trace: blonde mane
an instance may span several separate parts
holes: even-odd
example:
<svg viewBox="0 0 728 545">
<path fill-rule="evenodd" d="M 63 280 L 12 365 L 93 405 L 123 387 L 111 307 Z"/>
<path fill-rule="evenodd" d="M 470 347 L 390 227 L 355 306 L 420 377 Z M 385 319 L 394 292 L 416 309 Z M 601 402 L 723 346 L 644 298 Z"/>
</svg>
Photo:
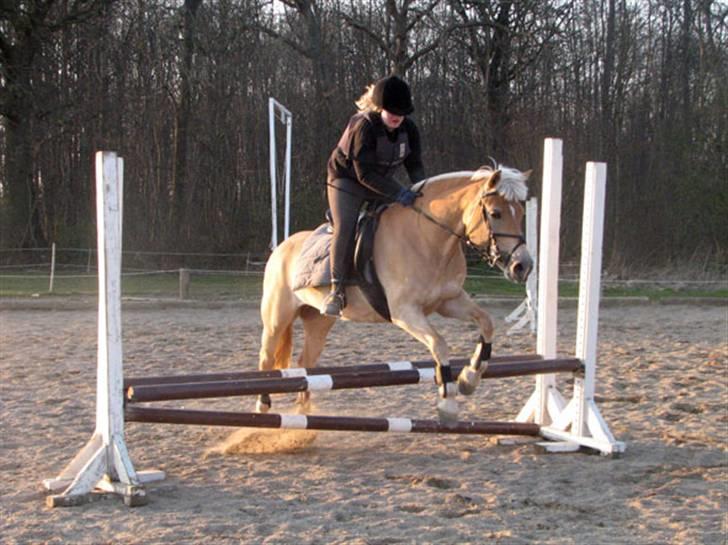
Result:
<svg viewBox="0 0 728 545">
<path fill-rule="evenodd" d="M 526 182 L 529 175 L 514 168 L 498 165 L 494 168 L 487 166 L 481 167 L 475 171 L 460 171 L 441 174 L 425 179 L 412 187 L 412 191 L 419 191 L 427 184 L 436 183 L 440 181 L 447 180 L 466 178 L 472 181 L 478 181 L 484 179 L 492 174 L 496 170 L 500 170 L 501 174 L 500 179 L 496 187 L 496 191 L 508 201 L 525 201 L 528 195 L 528 189 Z"/>
<path fill-rule="evenodd" d="M 499 182 L 496 186 L 496 190 L 502 197 L 508 201 L 526 201 L 528 194 L 528 189 L 526 182 L 529 175 L 514 168 L 501 165 L 495 165 L 495 170 L 500 170 L 501 174 Z M 494 171 L 494 168 L 488 167 L 481 167 L 472 176 L 473 180 L 484 178 L 491 175 Z"/>
</svg>

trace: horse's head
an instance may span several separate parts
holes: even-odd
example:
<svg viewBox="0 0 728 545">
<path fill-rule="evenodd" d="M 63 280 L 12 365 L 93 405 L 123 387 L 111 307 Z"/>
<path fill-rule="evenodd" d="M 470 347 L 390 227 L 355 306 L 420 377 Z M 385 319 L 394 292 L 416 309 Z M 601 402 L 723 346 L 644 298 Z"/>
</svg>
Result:
<svg viewBox="0 0 728 545">
<path fill-rule="evenodd" d="M 524 210 L 522 203 L 526 198 L 528 190 L 526 183 L 531 171 L 524 173 L 509 167 L 497 166 L 496 168 L 482 167 L 474 173 L 472 179 L 481 182 L 478 200 L 474 202 L 466 217 L 466 233 L 470 243 L 491 266 L 498 266 L 509 280 L 516 282 L 524 282 L 532 270 L 533 262 L 526 245 L 522 229 Z"/>
</svg>

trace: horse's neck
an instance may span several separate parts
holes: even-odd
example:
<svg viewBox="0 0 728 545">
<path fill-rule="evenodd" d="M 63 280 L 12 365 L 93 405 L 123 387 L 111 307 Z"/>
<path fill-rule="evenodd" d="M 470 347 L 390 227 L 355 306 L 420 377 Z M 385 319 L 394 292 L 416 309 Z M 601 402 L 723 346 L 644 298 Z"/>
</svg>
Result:
<svg viewBox="0 0 728 545">
<path fill-rule="evenodd" d="M 472 173 L 457 173 L 457 175 L 443 175 L 429 180 L 422 188 L 422 196 L 417 199 L 414 206 L 422 211 L 422 215 L 403 208 L 395 208 L 399 214 L 396 221 L 400 222 L 398 229 L 409 241 L 420 241 L 418 254 L 427 255 L 430 263 L 448 263 L 462 252 L 461 240 L 453 234 L 464 235 L 464 217 L 468 213 L 468 209 L 477 199 L 479 184 L 470 180 Z"/>
<path fill-rule="evenodd" d="M 469 209 L 476 200 L 480 187 L 480 183 L 472 181 L 470 172 L 462 172 L 438 176 L 432 179 L 423 187 L 423 196 L 415 202 L 420 208 L 439 222 L 458 234 L 462 234 L 464 218 Z"/>
</svg>

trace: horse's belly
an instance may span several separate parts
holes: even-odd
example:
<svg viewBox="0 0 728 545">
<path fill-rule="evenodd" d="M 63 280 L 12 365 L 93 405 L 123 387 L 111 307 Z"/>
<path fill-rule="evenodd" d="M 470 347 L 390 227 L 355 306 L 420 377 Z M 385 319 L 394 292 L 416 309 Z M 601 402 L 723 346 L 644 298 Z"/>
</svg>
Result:
<svg viewBox="0 0 728 545">
<path fill-rule="evenodd" d="M 387 321 L 377 312 L 373 309 L 364 296 L 359 288 L 354 287 L 347 289 L 347 304 L 342 314 L 342 318 L 356 322 L 383 323 Z"/>
<path fill-rule="evenodd" d="M 387 322 L 369 304 L 358 287 L 350 287 L 346 289 L 347 304 L 343 311 L 342 316 L 343 319 L 355 322 L 384 323 Z M 330 290 L 327 286 L 320 288 L 306 288 L 295 291 L 296 295 L 301 302 L 315 308 L 321 308 L 324 299 Z"/>
</svg>

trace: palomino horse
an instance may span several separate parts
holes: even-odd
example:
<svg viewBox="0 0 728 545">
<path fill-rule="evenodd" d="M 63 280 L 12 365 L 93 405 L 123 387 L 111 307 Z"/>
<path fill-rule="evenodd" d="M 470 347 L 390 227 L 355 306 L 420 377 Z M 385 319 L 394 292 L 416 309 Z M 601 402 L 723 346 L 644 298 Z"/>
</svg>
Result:
<svg viewBox="0 0 728 545">
<path fill-rule="evenodd" d="M 477 323 L 488 353 L 493 335 L 493 322 L 488 313 L 479 307 L 463 289 L 467 271 L 463 243 L 473 248 L 492 265 L 498 265 L 511 281 L 524 282 L 533 266 L 522 232 L 523 207 L 520 202 L 527 197 L 526 180 L 530 174 L 504 167 L 482 167 L 478 170 L 444 174 L 426 180 L 417 188 L 421 195 L 412 207 L 392 205 L 382 213 L 375 237 L 373 261 L 388 301 L 392 323 L 409 333 L 429 349 L 436 363 L 436 377 L 439 388 L 438 414 L 442 420 L 457 419 L 456 391 L 469 395 L 476 388 L 489 355 L 483 355 L 479 349 L 457 379 L 456 386 L 450 371 L 448 345 L 427 319 L 434 312 L 443 316 Z M 263 328 L 259 369 L 287 368 L 290 364 L 292 349 L 292 327 L 296 317 L 302 320 L 304 332 L 304 343 L 297 363 L 298 367 L 314 367 L 321 353 L 328 333 L 337 319 L 318 313 L 328 288 L 303 288 L 294 292 L 291 288 L 296 272 L 296 260 L 309 231 L 295 233 L 275 249 L 266 265 L 261 309 Z M 346 289 L 347 304 L 341 317 L 357 322 L 381 322 L 385 321 L 368 303 L 357 286 Z M 266 413 L 271 407 L 270 395 L 259 396 L 255 409 Z M 308 403 L 308 391 L 299 395 L 299 403 Z"/>
</svg>

